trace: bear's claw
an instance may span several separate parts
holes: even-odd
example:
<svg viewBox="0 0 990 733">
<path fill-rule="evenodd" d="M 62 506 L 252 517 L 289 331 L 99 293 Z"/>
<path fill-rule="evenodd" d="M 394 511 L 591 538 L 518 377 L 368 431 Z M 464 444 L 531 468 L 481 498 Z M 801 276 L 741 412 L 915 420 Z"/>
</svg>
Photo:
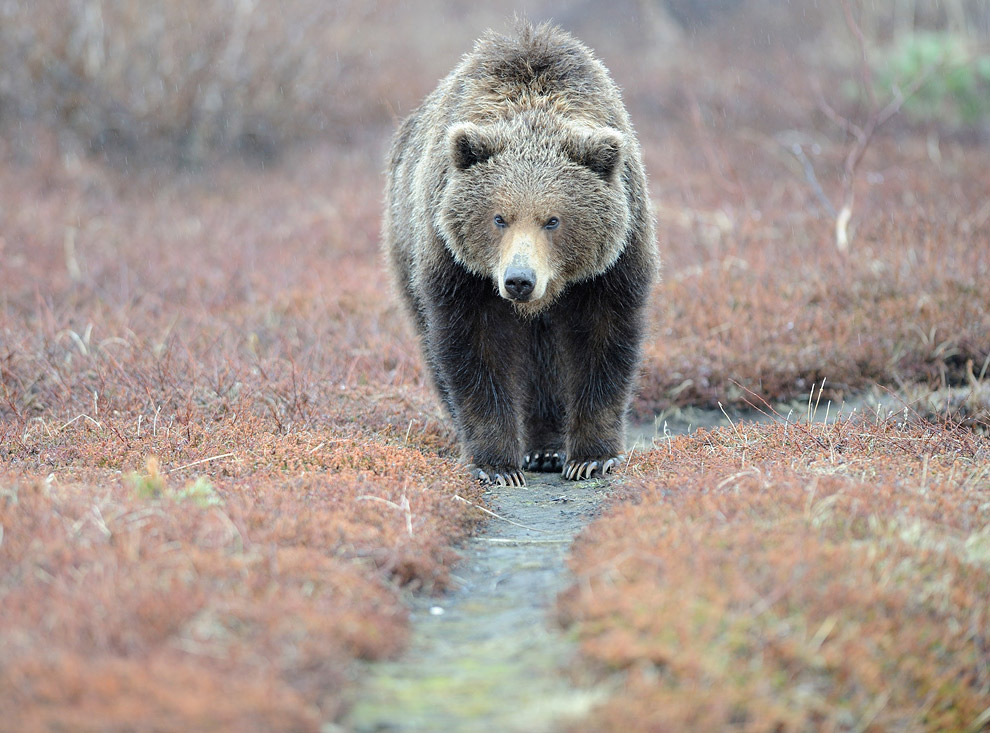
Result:
<svg viewBox="0 0 990 733">
<path fill-rule="evenodd" d="M 564 464 L 565 459 L 565 455 L 562 451 L 550 449 L 544 450 L 536 450 L 529 453 L 524 457 L 522 466 L 524 470 L 536 472 L 556 472 L 561 470 Z"/>
<path fill-rule="evenodd" d="M 471 474 L 483 485 L 495 485 L 519 487 L 525 486 L 525 479 L 522 473 L 519 469 L 508 467 L 478 466 L 476 465 L 472 467 Z"/>
<path fill-rule="evenodd" d="M 610 473 L 625 458 L 621 455 L 607 458 L 586 460 L 573 460 L 566 463 L 562 470 L 563 478 L 570 480 L 581 480 L 604 476 Z"/>
</svg>

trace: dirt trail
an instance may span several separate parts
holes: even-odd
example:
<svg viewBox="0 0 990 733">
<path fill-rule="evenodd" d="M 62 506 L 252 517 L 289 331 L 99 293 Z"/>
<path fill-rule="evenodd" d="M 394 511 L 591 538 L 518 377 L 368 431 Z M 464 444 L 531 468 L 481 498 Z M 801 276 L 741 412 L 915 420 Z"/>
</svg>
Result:
<svg viewBox="0 0 990 733">
<path fill-rule="evenodd" d="M 557 475 L 528 474 L 525 488 L 495 487 L 487 497 L 489 508 L 507 520 L 493 519 L 463 548 L 463 559 L 454 572 L 458 588 L 442 598 L 414 598 L 412 616 L 413 638 L 410 648 L 400 661 L 371 665 L 366 683 L 346 725 L 357 731 L 544 731 L 569 717 L 580 716 L 608 692 L 603 686 L 594 687 L 568 673 L 577 648 L 547 616 L 557 595 L 571 580 L 565 562 L 572 539 L 593 517 L 608 488 L 608 481 L 566 482 Z"/>
</svg>

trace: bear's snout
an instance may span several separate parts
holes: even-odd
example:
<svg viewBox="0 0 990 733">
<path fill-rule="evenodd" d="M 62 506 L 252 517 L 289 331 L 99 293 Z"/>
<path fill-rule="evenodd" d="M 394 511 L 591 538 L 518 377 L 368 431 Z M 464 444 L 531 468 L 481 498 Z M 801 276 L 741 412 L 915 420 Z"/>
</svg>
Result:
<svg viewBox="0 0 990 733">
<path fill-rule="evenodd" d="M 521 267 L 511 266 L 505 271 L 504 282 L 505 290 L 511 300 L 524 302 L 528 301 L 535 288 L 536 282 L 536 274 L 533 269 L 526 267 Z"/>
<path fill-rule="evenodd" d="M 539 303 L 543 299 L 552 274 L 547 262 L 548 239 L 540 226 L 523 224 L 512 225 L 502 242 L 499 262 L 493 274 L 498 286 L 500 296 L 518 305 Z M 534 306 L 527 306 L 527 310 L 531 310 Z"/>
</svg>

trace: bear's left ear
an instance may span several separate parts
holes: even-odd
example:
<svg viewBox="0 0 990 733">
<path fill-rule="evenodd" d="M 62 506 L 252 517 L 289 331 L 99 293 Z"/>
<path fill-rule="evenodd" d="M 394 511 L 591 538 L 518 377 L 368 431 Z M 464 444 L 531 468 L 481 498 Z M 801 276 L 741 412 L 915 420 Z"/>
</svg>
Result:
<svg viewBox="0 0 990 733">
<path fill-rule="evenodd" d="M 607 181 L 612 181 L 620 167 L 624 139 L 622 133 L 612 127 L 604 127 L 595 129 L 580 129 L 570 138 L 568 153 L 572 160 L 587 167 L 603 179 Z"/>
<path fill-rule="evenodd" d="M 472 123 L 467 122 L 457 124 L 450 128 L 448 135 L 449 148 L 452 161 L 456 168 L 465 170 L 476 164 L 486 161 L 500 150 L 501 146 L 496 138 L 488 130 Z"/>
</svg>

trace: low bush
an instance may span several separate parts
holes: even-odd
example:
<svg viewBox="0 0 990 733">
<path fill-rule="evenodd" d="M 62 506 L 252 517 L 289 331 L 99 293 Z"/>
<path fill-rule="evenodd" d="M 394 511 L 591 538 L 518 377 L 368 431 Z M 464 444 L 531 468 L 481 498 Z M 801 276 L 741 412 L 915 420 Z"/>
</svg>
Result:
<svg viewBox="0 0 990 733">
<path fill-rule="evenodd" d="M 578 634 L 584 653 L 601 666 L 626 672 L 618 693 L 578 729 L 640 731 L 980 730 L 990 720 L 990 653 L 985 639 L 990 620 L 985 600 L 990 590 L 990 454 L 984 442 L 969 431 L 867 416 L 826 425 L 742 424 L 664 441 L 632 464 L 626 499 L 582 534 L 570 564 L 578 579 L 559 604 L 564 622 Z"/>
<path fill-rule="evenodd" d="M 77 137 L 90 150 L 117 156 L 175 156 L 186 162 L 201 162 L 215 151 L 236 150 L 266 159 L 288 141 L 320 134 L 346 139 L 370 123 L 388 123 L 382 59 L 371 60 L 368 37 L 392 32 L 380 22 L 381 5 L 350 1 L 325 3 L 302 0 L 274 3 L 251 0 L 187 0 L 151 5 L 133 0 L 74 0 L 55 13 L 50 6 L 36 3 L 4 3 L 0 12 L 0 111 L 12 116 L 34 118 Z"/>
<path fill-rule="evenodd" d="M 406 642 L 407 622 L 399 587 L 433 592 L 448 585 L 454 549 L 477 518 L 455 495 L 480 499 L 451 456 L 451 440 L 421 375 L 413 343 L 395 312 L 376 258 L 376 180 L 354 176 L 326 197 L 315 195 L 292 168 L 243 188 L 243 170 L 201 178 L 126 178 L 84 159 L 70 170 L 58 158 L 51 168 L 3 167 L 0 248 L 0 580 L 0 730 L 210 729 L 315 730 L 344 713 L 357 661 L 395 656 Z M 338 171 L 351 164 L 334 157 Z"/>
</svg>

